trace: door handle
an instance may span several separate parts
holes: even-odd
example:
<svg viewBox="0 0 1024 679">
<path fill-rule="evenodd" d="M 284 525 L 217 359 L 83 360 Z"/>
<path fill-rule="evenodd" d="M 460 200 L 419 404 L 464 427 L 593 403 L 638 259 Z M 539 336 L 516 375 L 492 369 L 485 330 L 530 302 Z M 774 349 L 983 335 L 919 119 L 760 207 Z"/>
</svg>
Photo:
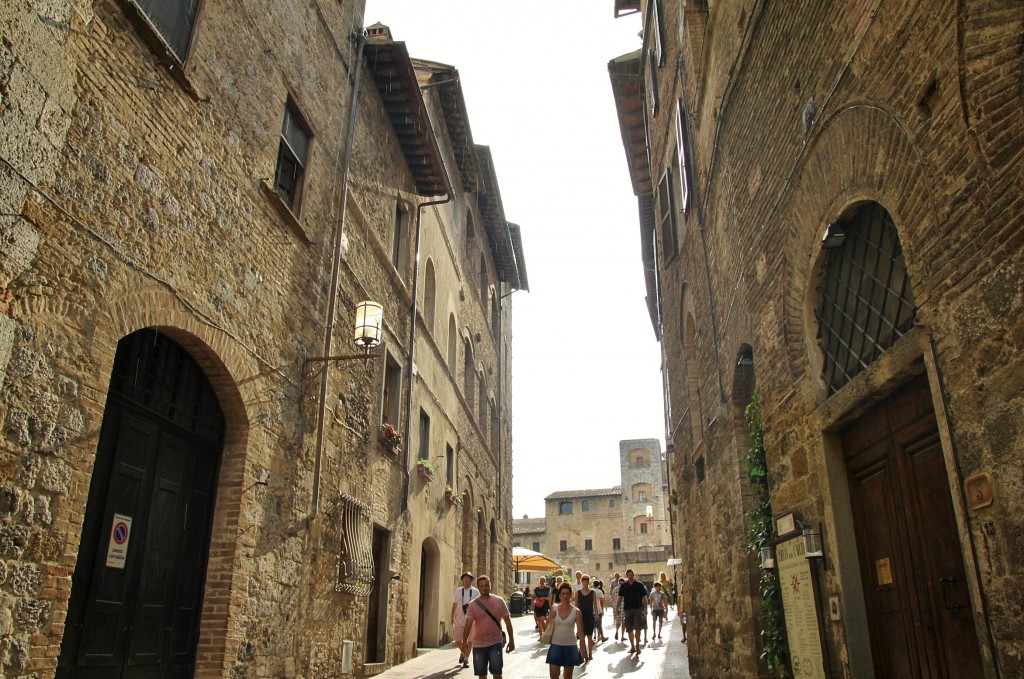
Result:
<svg viewBox="0 0 1024 679">
<path fill-rule="evenodd" d="M 946 610 L 950 610 L 958 613 L 962 606 L 956 600 L 956 588 L 957 578 L 953 576 L 948 577 L 940 578 L 940 585 L 942 589 L 943 599 L 943 603 Z"/>
</svg>

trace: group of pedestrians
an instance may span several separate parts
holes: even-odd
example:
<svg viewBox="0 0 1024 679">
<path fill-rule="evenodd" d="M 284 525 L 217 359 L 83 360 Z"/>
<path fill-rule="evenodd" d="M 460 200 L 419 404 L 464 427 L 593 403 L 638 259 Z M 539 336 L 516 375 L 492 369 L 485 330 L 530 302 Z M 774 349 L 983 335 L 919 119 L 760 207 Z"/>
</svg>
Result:
<svg viewBox="0 0 1024 679">
<path fill-rule="evenodd" d="M 574 668 L 592 660 L 594 643 L 606 640 L 601 622 L 607 604 L 603 584 L 578 570 L 574 574 L 574 583 L 566 582 L 560 569 L 555 575 L 552 587 L 544 576 L 533 590 L 533 607 L 537 628 L 543 637 L 550 627 L 550 645 L 546 657 L 551 679 L 571 679 Z M 464 573 L 452 599 L 451 619 L 456 643 L 460 651 L 459 666 L 466 669 L 472 656 L 475 676 L 483 678 L 490 672 L 496 679 L 501 679 L 503 667 L 502 647 L 510 653 L 515 647 L 511 619 L 507 605 L 501 597 L 490 595 L 490 580 L 485 576 L 478 577 L 474 588 L 472 573 Z M 629 655 L 639 655 L 642 645 L 648 642 L 648 610 L 652 619 L 651 632 L 653 639 L 660 639 L 669 601 L 663 576 L 650 593 L 644 584 L 636 579 L 633 569 L 627 569 L 624 579 L 615 573 L 607 606 L 612 608 L 616 640 L 629 641 Z M 507 638 L 501 628 L 502 621 L 508 631 Z"/>
</svg>

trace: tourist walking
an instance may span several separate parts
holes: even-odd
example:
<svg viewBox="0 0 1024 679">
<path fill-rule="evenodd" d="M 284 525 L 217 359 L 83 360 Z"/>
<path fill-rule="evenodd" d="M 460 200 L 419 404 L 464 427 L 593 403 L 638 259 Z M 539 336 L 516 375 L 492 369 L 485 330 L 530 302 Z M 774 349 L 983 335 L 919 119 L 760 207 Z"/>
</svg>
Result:
<svg viewBox="0 0 1024 679">
<path fill-rule="evenodd" d="M 472 586 L 473 576 L 471 572 L 465 572 L 460 576 L 461 586 L 456 588 L 453 597 L 451 612 L 451 624 L 453 628 L 453 637 L 460 652 L 458 665 L 467 669 L 471 650 L 470 644 L 464 637 L 465 615 L 470 603 L 481 594 L 476 587 Z"/>
<path fill-rule="evenodd" d="M 622 605 L 623 622 L 627 631 L 630 643 L 629 654 L 640 653 L 638 634 L 641 628 L 641 620 L 645 616 L 648 603 L 647 590 L 645 585 L 635 579 L 635 572 L 631 569 L 626 569 L 626 582 L 619 586 L 619 600 Z"/>
<path fill-rule="evenodd" d="M 595 591 L 590 588 L 590 575 L 582 575 L 581 588 L 576 594 L 576 605 L 580 613 L 584 638 L 580 642 L 580 651 L 585 661 L 592 660 L 593 642 L 593 635 L 597 605 L 597 597 Z"/>
<path fill-rule="evenodd" d="M 573 592 L 572 586 L 564 582 L 558 589 L 558 603 L 553 606 L 547 622 L 553 626 L 551 644 L 547 652 L 546 661 L 549 666 L 550 679 L 558 679 L 560 667 L 564 679 L 571 679 L 574 667 L 584 664 L 580 649 L 583 643 L 582 617 L 578 609 L 571 604 Z"/>
<path fill-rule="evenodd" d="M 595 633 L 598 642 L 607 641 L 603 631 L 603 617 L 605 606 L 604 583 L 600 580 L 594 580 L 592 583 L 596 598 L 595 625 Z"/>
<path fill-rule="evenodd" d="M 661 639 L 661 633 L 666 611 L 666 602 L 668 597 L 662 590 L 662 583 L 657 581 L 654 585 L 654 590 L 649 596 L 649 602 L 651 610 L 652 622 L 652 636 L 657 639 Z"/>
<path fill-rule="evenodd" d="M 622 642 L 626 639 L 622 616 L 622 602 L 619 596 L 619 592 L 621 585 L 625 583 L 625 579 L 621 577 L 619 573 L 615 573 L 613 580 L 613 584 L 610 602 L 613 608 L 614 639 L 618 642 L 620 631 L 622 632 Z"/>
<path fill-rule="evenodd" d="M 539 585 L 534 588 L 533 597 L 534 614 L 537 628 L 542 635 L 547 625 L 547 617 L 550 611 L 551 601 L 551 590 L 546 583 L 546 577 L 541 576 L 539 580 Z"/>
<path fill-rule="evenodd" d="M 515 647 L 513 629 L 509 611 L 504 599 L 499 596 L 492 596 L 490 592 L 491 584 L 488 576 L 480 576 L 477 580 L 477 587 L 480 594 L 467 609 L 464 638 L 472 643 L 473 667 L 473 674 L 482 679 L 490 672 L 495 679 L 501 679 L 503 667 L 503 635 L 499 620 L 504 622 L 508 634 L 505 650 L 510 653 Z"/>
</svg>

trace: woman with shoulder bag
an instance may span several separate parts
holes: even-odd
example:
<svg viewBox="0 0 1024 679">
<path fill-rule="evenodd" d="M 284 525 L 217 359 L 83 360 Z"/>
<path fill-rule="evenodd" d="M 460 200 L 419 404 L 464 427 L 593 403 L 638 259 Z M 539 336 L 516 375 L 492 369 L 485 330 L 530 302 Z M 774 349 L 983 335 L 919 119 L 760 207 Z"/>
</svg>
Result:
<svg viewBox="0 0 1024 679">
<path fill-rule="evenodd" d="M 580 611 L 572 604 L 573 586 L 564 582 L 558 589 L 558 602 L 552 609 L 548 617 L 548 626 L 552 630 L 550 647 L 547 654 L 546 661 L 550 669 L 550 679 L 558 679 L 558 671 L 561 667 L 563 679 L 571 679 L 574 667 L 582 665 L 583 660 L 579 646 L 583 643 L 582 617 Z"/>
</svg>

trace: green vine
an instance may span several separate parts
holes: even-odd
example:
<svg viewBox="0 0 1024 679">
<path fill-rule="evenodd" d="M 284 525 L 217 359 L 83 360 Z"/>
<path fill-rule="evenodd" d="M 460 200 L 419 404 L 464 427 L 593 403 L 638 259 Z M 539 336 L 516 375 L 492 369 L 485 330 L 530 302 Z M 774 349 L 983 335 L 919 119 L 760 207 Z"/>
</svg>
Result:
<svg viewBox="0 0 1024 679">
<path fill-rule="evenodd" d="M 774 532 L 766 458 L 764 449 L 761 410 L 758 395 L 755 391 L 744 413 L 751 441 L 748 451 L 743 460 L 746 464 L 748 479 L 754 490 L 754 506 L 747 512 L 750 522 L 747 538 L 747 547 L 756 554 L 764 547 L 771 545 L 774 537 Z M 763 651 L 761 658 L 766 664 L 770 672 L 780 677 L 790 677 L 781 594 L 777 574 L 773 570 L 765 569 L 760 571 L 759 585 L 762 601 L 760 620 Z"/>
</svg>

